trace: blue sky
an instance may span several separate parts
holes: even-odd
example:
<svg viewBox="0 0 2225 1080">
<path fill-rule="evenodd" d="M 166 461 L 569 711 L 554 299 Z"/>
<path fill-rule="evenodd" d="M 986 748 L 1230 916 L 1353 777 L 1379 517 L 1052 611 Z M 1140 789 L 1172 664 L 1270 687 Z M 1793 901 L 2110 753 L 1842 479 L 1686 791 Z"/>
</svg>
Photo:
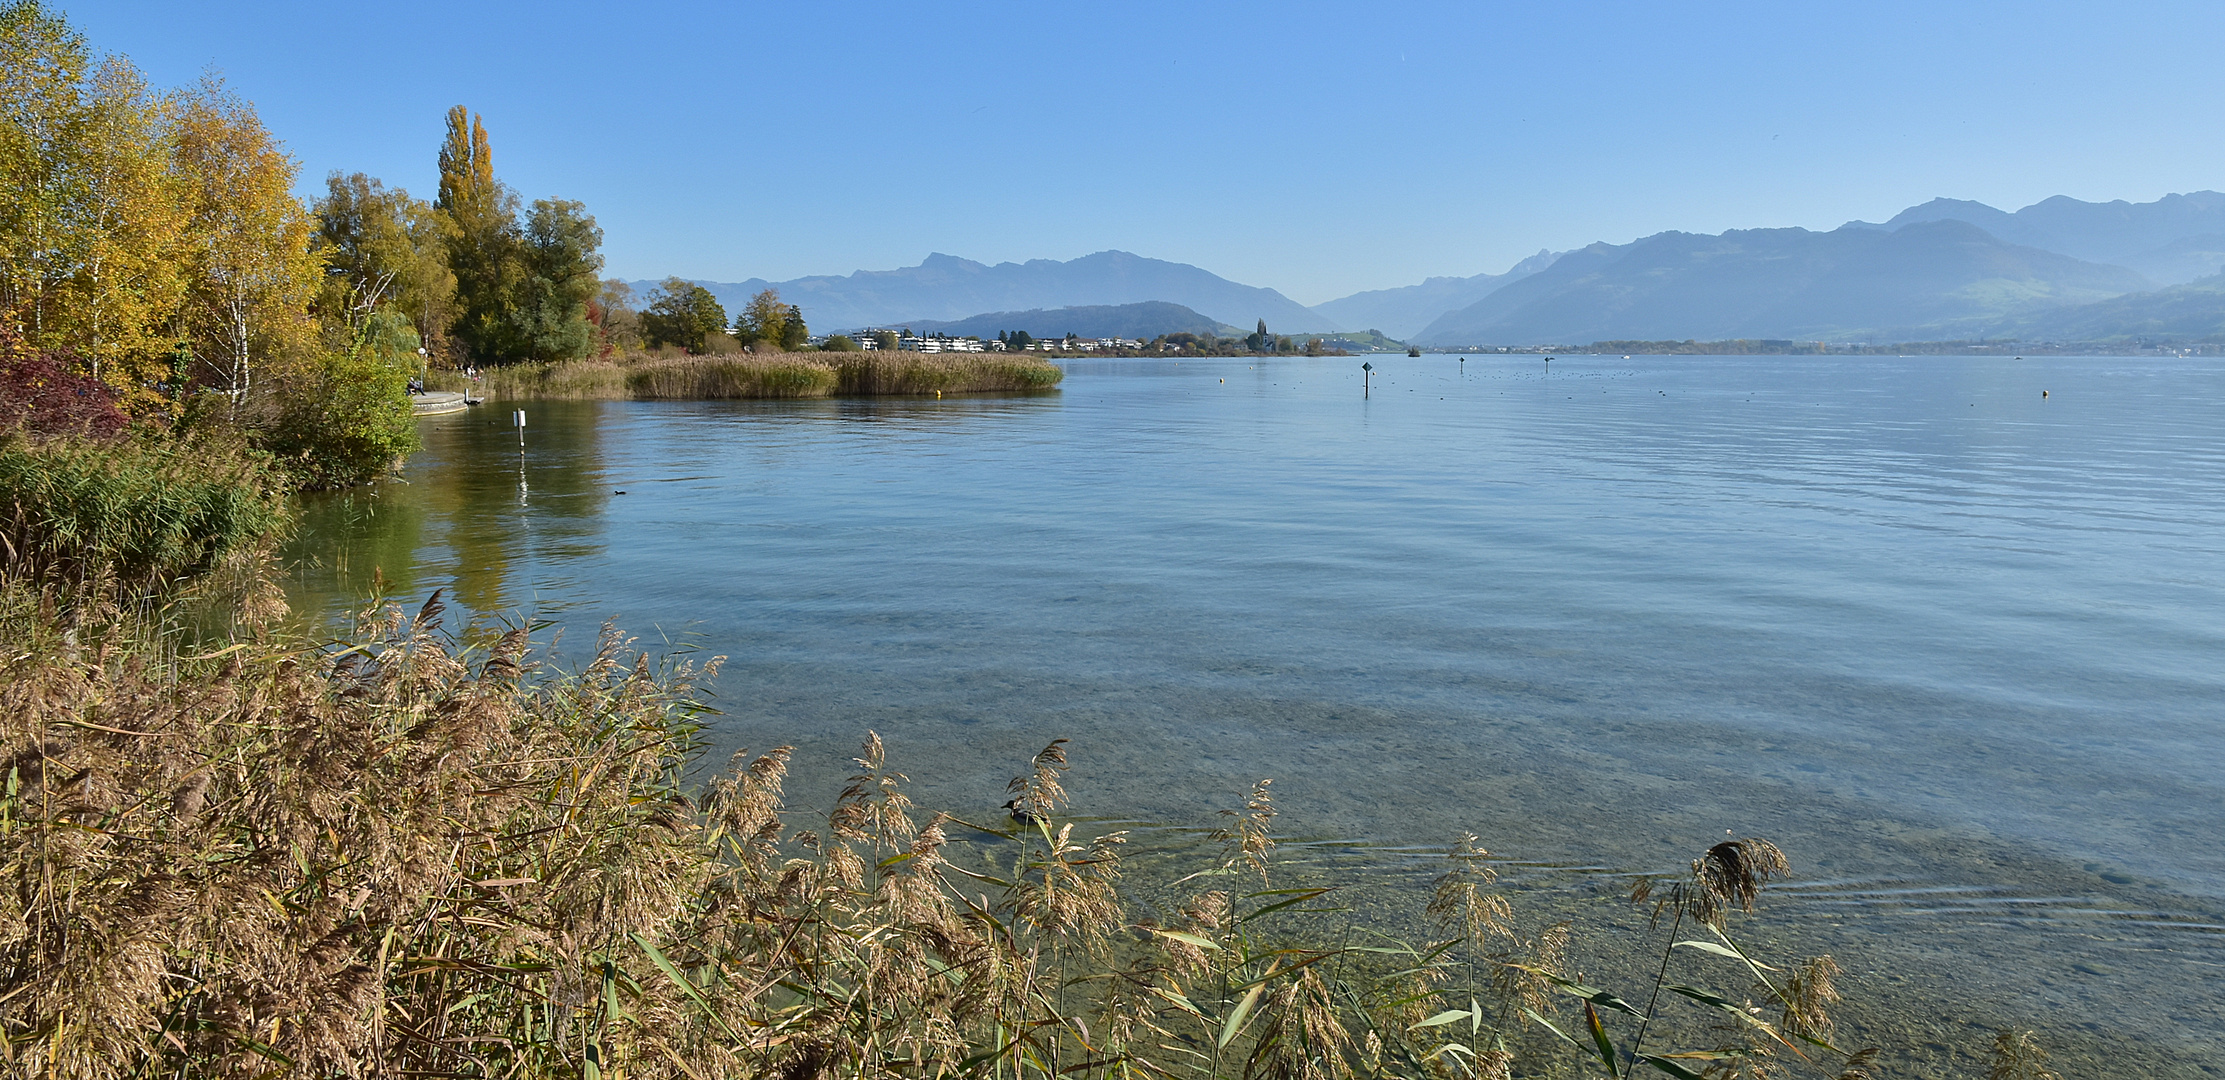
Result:
<svg viewBox="0 0 2225 1080">
<path fill-rule="evenodd" d="M 2225 187 L 2225 127 L 2213 57 L 2225 34 L 2225 3 L 1346 3 L 780 3 L 452 3 L 58 3 L 99 49 L 127 54 L 159 85 L 180 85 L 213 68 L 253 102 L 302 163 L 305 195 L 331 170 L 362 171 L 430 197 L 444 110 L 461 103 L 486 116 L 498 175 L 526 196 L 582 199 L 605 229 L 609 274 L 738 280 L 912 265 L 932 250 L 988 261 L 1072 257 L 1112 247 L 1197 265 L 1310 303 L 1435 275 L 1497 272 L 1529 253 L 1666 231 L 1797 225 L 1825 229 L 1946 194 L 2013 209 L 2056 193 L 2099 201 Z"/>
</svg>

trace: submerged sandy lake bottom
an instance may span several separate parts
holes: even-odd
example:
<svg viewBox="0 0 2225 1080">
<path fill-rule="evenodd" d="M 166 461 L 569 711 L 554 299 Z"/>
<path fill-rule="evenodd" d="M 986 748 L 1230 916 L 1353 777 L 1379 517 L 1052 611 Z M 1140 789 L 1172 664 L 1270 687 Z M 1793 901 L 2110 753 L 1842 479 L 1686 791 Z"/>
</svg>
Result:
<svg viewBox="0 0 2225 1080">
<path fill-rule="evenodd" d="M 1773 837 L 1795 862 L 1767 917 L 1794 941 L 1832 949 L 1856 976 L 1848 989 L 1912 1009 L 1950 998 L 1969 1025 L 1880 1022 L 1879 1031 L 1941 1046 L 1903 1059 L 1942 1062 L 1985 1025 L 2040 1022 L 2084 1073 L 2204 1072 L 2225 1012 L 2225 364 L 2137 358 L 1500 357 L 1383 357 L 1365 399 L 1356 358 L 1076 363 L 1056 394 L 965 400 L 500 404 L 422 421 L 428 444 L 399 486 L 315 499 L 295 548 L 297 608 L 314 618 L 347 611 L 377 568 L 406 600 L 442 587 L 471 612 L 556 620 L 575 659 L 607 617 L 639 636 L 730 657 L 714 689 L 720 750 L 795 743 L 794 802 L 824 807 L 865 730 L 880 731 L 923 805 L 985 816 L 1025 758 L 1054 736 L 1072 738 L 1076 813 L 1148 824 L 1205 824 L 1257 777 L 1275 777 L 1285 824 L 1322 857 L 1395 866 L 1470 829 L 1542 893 L 1674 868 L 1728 831 Z M 2116 1041 L 2158 1052 L 2156 1061 L 2089 1056 Z M 529 413 L 523 449 L 509 418 Z"/>
</svg>

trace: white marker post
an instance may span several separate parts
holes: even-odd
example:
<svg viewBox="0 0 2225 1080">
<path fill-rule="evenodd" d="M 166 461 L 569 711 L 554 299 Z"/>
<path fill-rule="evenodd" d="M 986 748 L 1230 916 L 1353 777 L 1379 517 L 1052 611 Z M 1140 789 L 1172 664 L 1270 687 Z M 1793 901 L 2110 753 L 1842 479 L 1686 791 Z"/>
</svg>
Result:
<svg viewBox="0 0 2225 1080">
<path fill-rule="evenodd" d="M 518 433 L 520 455 L 519 462 L 519 485 L 521 506 L 526 502 L 528 488 L 525 467 L 525 454 L 524 433 L 526 425 L 526 412 L 521 409 L 514 412 L 514 424 Z"/>
<path fill-rule="evenodd" d="M 1373 368 L 1371 362 L 1363 362 L 1363 397 L 1367 397 L 1371 396 L 1371 377 Z"/>
</svg>

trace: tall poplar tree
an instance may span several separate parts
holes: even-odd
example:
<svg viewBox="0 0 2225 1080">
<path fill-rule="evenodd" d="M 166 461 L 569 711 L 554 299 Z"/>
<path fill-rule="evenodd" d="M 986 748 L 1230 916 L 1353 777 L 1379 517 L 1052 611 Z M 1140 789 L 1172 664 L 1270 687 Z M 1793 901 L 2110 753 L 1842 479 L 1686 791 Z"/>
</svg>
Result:
<svg viewBox="0 0 2225 1080">
<path fill-rule="evenodd" d="M 456 313 L 452 331 L 470 360 L 482 363 L 502 363 L 526 355 L 513 315 L 518 306 L 518 289 L 522 275 L 517 195 L 494 178 L 489 141 L 482 119 L 460 105 L 448 111 L 446 136 L 439 153 L 438 208 L 447 215 L 453 227 L 449 248 L 449 265 L 454 275 Z"/>
</svg>

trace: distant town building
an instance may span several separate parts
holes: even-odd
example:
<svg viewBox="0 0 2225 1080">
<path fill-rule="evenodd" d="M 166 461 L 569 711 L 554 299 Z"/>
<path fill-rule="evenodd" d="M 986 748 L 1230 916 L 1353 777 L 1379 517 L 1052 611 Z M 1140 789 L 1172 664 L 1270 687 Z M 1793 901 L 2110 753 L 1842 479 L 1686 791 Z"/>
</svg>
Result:
<svg viewBox="0 0 2225 1080">
<path fill-rule="evenodd" d="M 1142 340 L 1110 337 L 1090 339 L 1075 338 L 1032 341 L 1024 346 L 1025 350 L 1049 352 L 1060 351 L 1109 351 L 1123 349 L 1140 350 L 1146 344 Z"/>
<path fill-rule="evenodd" d="M 929 353 L 964 352 L 974 353 L 987 351 L 984 344 L 978 337 L 956 338 L 930 335 L 925 337 L 906 335 L 899 338 L 899 350 Z"/>
</svg>

